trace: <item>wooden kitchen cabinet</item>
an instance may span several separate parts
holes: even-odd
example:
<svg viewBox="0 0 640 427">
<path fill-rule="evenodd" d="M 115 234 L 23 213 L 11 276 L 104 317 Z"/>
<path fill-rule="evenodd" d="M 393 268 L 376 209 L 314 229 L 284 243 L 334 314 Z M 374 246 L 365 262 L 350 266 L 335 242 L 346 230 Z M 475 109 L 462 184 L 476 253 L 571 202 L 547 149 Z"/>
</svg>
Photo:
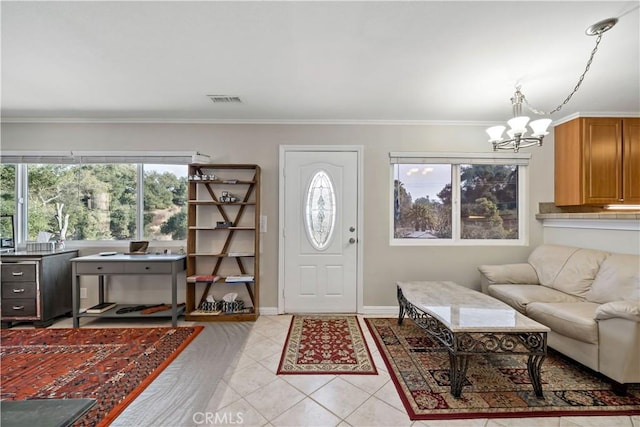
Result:
<svg viewBox="0 0 640 427">
<path fill-rule="evenodd" d="M 577 118 L 555 127 L 555 205 L 560 206 L 571 206 L 588 205 L 599 206 L 611 204 L 640 204 L 640 118 Z"/>
</svg>

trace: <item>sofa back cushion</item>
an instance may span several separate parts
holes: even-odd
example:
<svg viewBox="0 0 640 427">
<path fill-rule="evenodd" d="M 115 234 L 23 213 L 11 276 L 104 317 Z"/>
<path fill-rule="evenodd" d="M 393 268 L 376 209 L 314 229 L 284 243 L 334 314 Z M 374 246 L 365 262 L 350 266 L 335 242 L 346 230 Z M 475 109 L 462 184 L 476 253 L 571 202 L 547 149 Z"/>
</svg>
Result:
<svg viewBox="0 0 640 427">
<path fill-rule="evenodd" d="M 572 295 L 584 298 L 591 287 L 600 266 L 607 256 L 607 252 L 595 250 L 556 245 L 542 245 L 535 249 L 531 254 L 528 261 L 535 269 L 541 284 Z"/>
<path fill-rule="evenodd" d="M 604 260 L 586 297 L 588 301 L 600 303 L 605 303 L 624 300 L 640 302 L 640 255 L 616 254 L 612 254 Z"/>
</svg>

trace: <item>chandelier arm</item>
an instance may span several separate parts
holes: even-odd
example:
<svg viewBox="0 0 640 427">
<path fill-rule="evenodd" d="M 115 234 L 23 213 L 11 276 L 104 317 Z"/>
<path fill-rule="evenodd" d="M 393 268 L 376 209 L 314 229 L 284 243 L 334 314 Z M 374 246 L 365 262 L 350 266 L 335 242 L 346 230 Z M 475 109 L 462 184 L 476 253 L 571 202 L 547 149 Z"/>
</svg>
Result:
<svg viewBox="0 0 640 427">
<path fill-rule="evenodd" d="M 565 99 L 562 103 L 557 106 L 556 108 L 549 112 L 545 112 L 541 110 L 538 110 L 532 107 L 524 95 L 522 95 L 522 99 L 527 109 L 535 114 L 542 115 L 550 115 L 561 110 L 570 100 L 574 94 L 578 91 L 584 79 L 586 74 L 589 70 L 591 66 L 593 60 L 598 49 L 599 44 L 602 38 L 602 31 L 597 36 L 594 48 L 593 48 L 589 59 L 587 62 L 585 69 L 579 78 L 577 83 L 574 88 Z"/>
</svg>

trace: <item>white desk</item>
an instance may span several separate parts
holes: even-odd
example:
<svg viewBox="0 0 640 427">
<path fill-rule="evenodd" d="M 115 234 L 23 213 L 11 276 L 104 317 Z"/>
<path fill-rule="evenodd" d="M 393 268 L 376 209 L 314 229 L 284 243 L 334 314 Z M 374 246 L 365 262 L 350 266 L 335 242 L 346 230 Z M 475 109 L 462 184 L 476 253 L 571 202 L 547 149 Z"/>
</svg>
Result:
<svg viewBox="0 0 640 427">
<path fill-rule="evenodd" d="M 172 326 L 177 326 L 177 319 L 179 312 L 177 305 L 177 274 L 186 270 L 186 255 L 133 255 L 118 254 L 106 256 L 95 255 L 80 257 L 71 259 L 72 269 L 72 299 L 73 327 L 79 327 L 79 317 L 101 317 L 120 318 L 135 317 L 139 318 L 154 317 L 169 317 L 166 311 L 146 315 L 142 315 L 138 312 L 122 314 L 115 313 L 120 308 L 136 304 L 120 304 L 114 308 L 100 314 L 80 313 L 80 276 L 98 276 L 99 284 L 99 303 L 104 302 L 104 277 L 111 275 L 163 275 L 171 277 L 171 310 Z"/>
</svg>

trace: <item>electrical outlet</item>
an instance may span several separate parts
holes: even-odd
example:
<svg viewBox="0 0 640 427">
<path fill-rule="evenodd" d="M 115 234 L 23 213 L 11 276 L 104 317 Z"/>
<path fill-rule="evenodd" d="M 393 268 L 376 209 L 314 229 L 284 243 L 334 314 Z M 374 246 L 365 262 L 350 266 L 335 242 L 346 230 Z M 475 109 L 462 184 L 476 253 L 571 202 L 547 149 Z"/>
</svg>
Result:
<svg viewBox="0 0 640 427">
<path fill-rule="evenodd" d="M 80 288 L 80 298 L 82 299 L 86 299 L 87 297 L 87 288 Z"/>
</svg>

